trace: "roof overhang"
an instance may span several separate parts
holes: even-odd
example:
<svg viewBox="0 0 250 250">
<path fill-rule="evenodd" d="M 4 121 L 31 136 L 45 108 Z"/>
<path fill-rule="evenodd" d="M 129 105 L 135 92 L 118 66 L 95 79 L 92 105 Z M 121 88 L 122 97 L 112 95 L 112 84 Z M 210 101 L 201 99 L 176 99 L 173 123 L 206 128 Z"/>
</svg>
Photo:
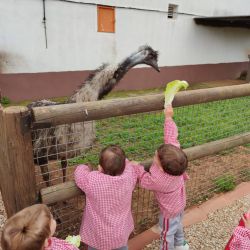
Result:
<svg viewBox="0 0 250 250">
<path fill-rule="evenodd" d="M 208 26 L 221 27 L 229 27 L 246 28 L 250 29 L 250 16 L 219 16 L 217 17 L 195 17 L 194 19 L 196 24 L 204 25 Z"/>
</svg>

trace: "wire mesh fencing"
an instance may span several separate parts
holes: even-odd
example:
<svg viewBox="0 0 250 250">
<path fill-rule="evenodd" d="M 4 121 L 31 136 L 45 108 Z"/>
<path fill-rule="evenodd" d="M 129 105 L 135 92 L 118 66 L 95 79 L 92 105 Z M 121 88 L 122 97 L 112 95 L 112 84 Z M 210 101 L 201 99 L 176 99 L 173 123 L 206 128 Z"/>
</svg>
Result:
<svg viewBox="0 0 250 250">
<path fill-rule="evenodd" d="M 111 144 L 119 144 L 124 150 L 129 160 L 140 161 L 152 158 L 157 147 L 163 143 L 163 136 L 164 116 L 163 112 L 151 112 L 119 117 L 115 117 L 97 121 L 58 126 L 56 127 L 33 131 L 33 139 L 37 185 L 38 190 L 49 185 L 61 184 L 63 180 L 63 170 L 66 170 L 65 179 L 72 180 L 75 167 L 80 164 L 89 164 L 97 167 L 100 149 Z M 179 138 L 182 148 L 187 148 L 250 131 L 250 97 L 245 97 L 175 108 L 174 118 L 179 129 Z M 207 199 L 216 192 L 226 191 L 235 186 L 236 184 L 250 179 L 250 168 L 247 162 L 248 148 L 241 149 L 237 152 L 232 151 L 224 153 L 223 161 L 218 160 L 222 155 L 209 157 L 205 160 L 196 160 L 191 163 L 188 172 L 191 178 L 187 184 L 188 206 Z M 132 208 L 136 226 L 135 233 L 140 232 L 157 222 L 158 209 L 151 192 L 137 187 L 134 192 Z M 83 198 L 79 197 L 62 204 L 53 204 L 52 210 L 56 216 L 62 217 L 61 213 L 66 214 L 68 210 L 80 215 L 84 206 Z M 66 224 L 67 219 L 62 219 L 58 232 L 64 233 L 70 223 Z M 79 229 L 80 217 L 76 216 L 78 223 L 74 223 L 76 231 Z M 238 159 L 241 154 L 240 164 L 233 158 Z M 68 216 L 69 223 L 74 217 Z"/>
</svg>

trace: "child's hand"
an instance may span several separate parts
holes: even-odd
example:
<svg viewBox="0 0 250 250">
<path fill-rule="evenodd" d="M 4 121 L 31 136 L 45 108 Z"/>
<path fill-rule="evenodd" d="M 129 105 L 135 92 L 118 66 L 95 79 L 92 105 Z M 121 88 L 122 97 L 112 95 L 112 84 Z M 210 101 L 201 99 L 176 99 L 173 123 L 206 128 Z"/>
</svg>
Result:
<svg viewBox="0 0 250 250">
<path fill-rule="evenodd" d="M 135 165 L 138 165 L 140 163 L 136 161 L 131 161 L 129 162 Z"/>
<path fill-rule="evenodd" d="M 164 111 L 166 119 L 167 118 L 172 118 L 174 114 L 174 112 L 172 106 L 167 106 Z"/>
<path fill-rule="evenodd" d="M 249 215 L 246 219 L 243 215 L 242 217 L 242 221 L 243 220 L 246 228 L 250 229 L 250 219 Z"/>
<path fill-rule="evenodd" d="M 90 171 L 93 171 L 94 169 L 93 165 L 89 164 L 87 165 Z"/>
<path fill-rule="evenodd" d="M 98 171 L 102 173 L 103 173 L 103 169 L 99 164 L 98 166 Z"/>
</svg>

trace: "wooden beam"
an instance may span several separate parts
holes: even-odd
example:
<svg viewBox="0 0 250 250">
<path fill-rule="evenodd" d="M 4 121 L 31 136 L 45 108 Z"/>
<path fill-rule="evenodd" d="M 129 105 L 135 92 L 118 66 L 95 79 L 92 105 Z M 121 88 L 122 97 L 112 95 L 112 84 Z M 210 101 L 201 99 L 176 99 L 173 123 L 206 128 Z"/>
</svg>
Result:
<svg viewBox="0 0 250 250">
<path fill-rule="evenodd" d="M 5 129 L 4 118 L 4 113 L 3 108 L 0 103 L 0 188 L 5 208 L 7 215 L 10 216 L 15 213 L 15 201 L 13 196 L 11 195 L 15 192 L 13 184 L 11 181 L 8 181 L 8 177 L 12 175 L 12 172 L 9 160 L 9 157 L 7 149 L 7 141 Z"/>
<path fill-rule="evenodd" d="M 42 203 L 47 204 L 52 204 L 56 202 L 67 200 L 76 196 L 83 194 L 81 190 L 77 187 L 74 181 L 69 181 L 64 183 L 63 183 L 45 188 L 41 189 L 40 194 Z"/>
<path fill-rule="evenodd" d="M 4 109 L 0 108 L 0 185 L 4 203 L 8 217 L 9 217 L 20 210 L 35 203 L 36 199 L 35 169 L 33 159 L 33 154 L 31 132 L 29 124 L 29 113 L 27 107 L 11 107 Z"/>
<path fill-rule="evenodd" d="M 215 154 L 220 152 L 226 150 L 242 145 L 249 143 L 250 143 L 250 132 L 247 132 L 242 134 L 215 141 L 196 146 L 185 149 L 184 150 L 188 157 L 189 161 L 201 158 L 206 156 Z"/>
<path fill-rule="evenodd" d="M 185 149 L 184 150 L 188 157 L 189 161 L 196 159 L 206 156 L 218 153 L 218 152 L 249 143 L 250 143 L 250 132 L 248 132 L 243 134 L 234 136 L 216 141 L 193 147 Z M 84 194 L 79 190 L 74 181 L 71 181 L 43 189 L 41 191 L 41 198 L 42 202 L 46 204 L 50 204 L 61 201 L 64 201 L 79 195 L 80 194 Z M 151 165 L 152 161 L 146 161 L 141 163 L 143 165 L 147 168 Z"/>
<path fill-rule="evenodd" d="M 91 102 L 67 104 L 33 108 L 32 115 L 34 122 L 34 127 L 44 125 L 51 126 L 86 121 L 97 120 L 112 117 L 161 110 L 163 109 L 164 101 L 164 94 L 156 94 L 154 95 L 146 95 L 142 96 L 99 101 Z M 250 83 L 239 85 L 196 90 L 184 91 L 177 94 L 173 103 L 174 107 L 184 106 L 221 100 L 246 96 L 250 96 Z"/>
</svg>

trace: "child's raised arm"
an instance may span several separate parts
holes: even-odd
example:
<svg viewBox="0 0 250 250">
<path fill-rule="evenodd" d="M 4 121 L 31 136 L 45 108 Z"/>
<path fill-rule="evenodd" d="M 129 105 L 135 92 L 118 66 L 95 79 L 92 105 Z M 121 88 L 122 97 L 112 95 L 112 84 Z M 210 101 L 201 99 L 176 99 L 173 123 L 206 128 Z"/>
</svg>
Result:
<svg viewBox="0 0 250 250">
<path fill-rule="evenodd" d="M 78 165 L 74 173 L 74 177 L 76 185 L 83 191 L 86 192 L 86 189 L 88 185 L 88 179 L 87 177 L 91 170 L 90 169 L 87 165 Z"/>
<path fill-rule="evenodd" d="M 135 162 L 131 161 L 133 162 L 130 162 L 131 165 L 134 169 L 136 177 L 138 180 L 140 187 L 150 190 L 155 191 L 162 191 L 162 185 L 158 183 L 157 179 L 153 176 L 155 171 L 152 167 L 151 169 L 150 167 L 149 172 L 145 171 L 144 166 L 140 165 L 139 163 Z M 168 186 L 168 183 L 165 183 L 165 187 Z M 169 185 L 171 184 L 170 182 Z M 155 162 L 155 159 L 154 160 Z"/>
<path fill-rule="evenodd" d="M 164 131 L 164 143 L 167 144 L 171 144 L 179 148 L 180 148 L 180 144 L 178 140 L 178 129 L 173 119 L 172 119 L 174 112 L 172 106 L 167 106 L 164 111 L 165 116 Z"/>
</svg>

